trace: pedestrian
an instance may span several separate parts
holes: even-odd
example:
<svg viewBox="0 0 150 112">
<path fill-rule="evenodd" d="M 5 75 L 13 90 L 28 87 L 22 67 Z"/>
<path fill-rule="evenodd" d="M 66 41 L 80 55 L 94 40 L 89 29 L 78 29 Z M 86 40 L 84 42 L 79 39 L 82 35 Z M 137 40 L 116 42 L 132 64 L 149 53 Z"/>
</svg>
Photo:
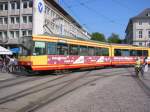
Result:
<svg viewBox="0 0 150 112">
<path fill-rule="evenodd" d="M 142 64 L 141 63 L 140 57 L 137 57 L 135 63 L 135 72 L 137 77 L 139 77 L 139 73 L 141 73 L 143 75 L 142 65 L 141 67 Z"/>
<path fill-rule="evenodd" d="M 3 63 L 2 72 L 10 72 L 8 65 L 9 61 L 9 58 L 8 57 L 4 55 L 3 57 L 3 61 L 2 65 Z"/>
<path fill-rule="evenodd" d="M 6 64 L 7 68 L 6 66 L 8 72 L 12 72 L 13 71 L 13 67 L 14 59 L 6 55 Z"/>
<path fill-rule="evenodd" d="M 144 72 L 148 72 L 148 60 L 146 56 L 143 61 L 143 66 Z"/>
<path fill-rule="evenodd" d="M 17 71 L 18 65 L 18 61 L 15 57 L 14 55 L 13 60 L 14 58 L 13 62 L 14 60 L 13 65 L 13 71 Z"/>
<path fill-rule="evenodd" d="M 9 68 L 11 68 L 11 72 L 13 72 L 15 69 L 15 57 L 14 56 L 10 58 L 9 62 L 8 66 L 9 64 Z"/>
</svg>

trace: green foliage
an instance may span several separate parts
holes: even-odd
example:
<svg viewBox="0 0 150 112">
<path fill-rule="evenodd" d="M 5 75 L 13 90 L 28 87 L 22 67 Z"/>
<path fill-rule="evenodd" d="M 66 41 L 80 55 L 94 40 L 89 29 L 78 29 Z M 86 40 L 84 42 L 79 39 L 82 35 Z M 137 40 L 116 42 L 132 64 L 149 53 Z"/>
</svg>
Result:
<svg viewBox="0 0 150 112">
<path fill-rule="evenodd" d="M 94 33 L 92 33 L 91 37 L 92 36 L 91 40 L 94 40 L 104 42 L 106 41 L 104 34 L 96 32 Z"/>
<path fill-rule="evenodd" d="M 114 33 L 113 32 L 109 38 L 108 36 L 108 42 L 111 43 L 121 43 L 122 41 L 119 37 L 119 35 Z"/>
</svg>

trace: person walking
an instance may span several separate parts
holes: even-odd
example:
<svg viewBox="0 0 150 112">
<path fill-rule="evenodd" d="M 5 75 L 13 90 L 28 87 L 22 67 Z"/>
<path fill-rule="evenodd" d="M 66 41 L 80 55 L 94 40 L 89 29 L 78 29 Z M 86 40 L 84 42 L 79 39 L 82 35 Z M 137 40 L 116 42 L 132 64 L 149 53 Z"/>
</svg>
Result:
<svg viewBox="0 0 150 112">
<path fill-rule="evenodd" d="M 4 56 L 3 57 L 3 63 L 2 72 L 10 72 L 8 64 L 9 63 L 9 59 L 7 55 L 6 55 Z"/>
<path fill-rule="evenodd" d="M 16 72 L 18 69 L 18 61 L 15 57 L 14 55 L 13 60 L 14 58 L 13 62 L 14 60 L 13 65 L 13 72 Z"/>
<path fill-rule="evenodd" d="M 146 56 L 143 61 L 143 68 L 144 72 L 148 72 L 148 60 Z M 143 75 L 144 75 L 144 74 L 143 73 Z"/>
</svg>

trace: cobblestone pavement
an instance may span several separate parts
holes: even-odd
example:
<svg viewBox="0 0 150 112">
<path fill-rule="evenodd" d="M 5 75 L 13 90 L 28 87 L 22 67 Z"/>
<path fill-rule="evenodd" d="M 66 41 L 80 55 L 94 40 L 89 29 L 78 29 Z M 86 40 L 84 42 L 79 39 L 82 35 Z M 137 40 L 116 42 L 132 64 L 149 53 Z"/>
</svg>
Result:
<svg viewBox="0 0 150 112">
<path fill-rule="evenodd" d="M 134 74 L 124 74 L 126 75 L 117 76 L 110 78 L 109 78 L 102 80 L 97 81 L 94 83 L 84 87 L 79 90 L 76 91 L 71 94 L 67 95 L 52 103 L 39 110 L 38 112 L 86 112 L 150 112 L 150 98 L 138 84 L 135 77 L 131 76 Z M 150 71 L 149 73 L 145 74 L 145 79 L 141 79 L 144 80 L 148 85 L 149 83 L 150 75 Z"/>
<path fill-rule="evenodd" d="M 122 74 L 115 76 L 98 80 L 80 88 L 60 98 L 49 104 L 38 110 L 36 111 L 39 112 L 150 112 L 150 95 L 146 94 L 142 87 L 137 83 L 137 78 L 134 77 L 134 74 L 133 69 L 130 69 L 126 68 L 124 69 L 130 72 L 126 74 Z M 19 76 L 11 74 L 5 73 L 0 73 L 0 81 L 12 78 L 18 77 Z M 149 72 L 144 75 L 145 77 L 139 79 L 142 80 L 150 89 L 150 69 Z"/>
</svg>

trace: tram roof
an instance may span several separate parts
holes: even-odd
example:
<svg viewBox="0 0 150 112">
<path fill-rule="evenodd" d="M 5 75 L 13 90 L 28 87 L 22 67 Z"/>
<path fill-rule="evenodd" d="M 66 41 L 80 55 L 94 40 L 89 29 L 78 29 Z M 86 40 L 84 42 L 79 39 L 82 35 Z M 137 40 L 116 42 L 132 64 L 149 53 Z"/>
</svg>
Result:
<svg viewBox="0 0 150 112">
<path fill-rule="evenodd" d="M 62 35 L 55 34 L 43 33 L 45 34 L 41 34 L 41 36 L 47 36 L 56 37 L 70 39 L 77 40 L 84 41 L 97 43 L 110 45 L 110 43 L 103 42 L 93 41 L 95 40 L 90 40 L 79 37 L 74 37 Z"/>
<path fill-rule="evenodd" d="M 134 47 L 147 48 L 147 47 L 140 46 L 125 44 L 121 44 L 113 43 L 101 42 L 93 40 L 87 40 L 80 37 L 72 37 L 61 35 L 55 34 L 43 33 L 45 34 L 35 35 L 32 36 L 43 36 L 56 37 L 60 38 L 64 39 L 62 38 L 70 39 L 83 41 L 92 42 L 100 44 L 103 44 L 113 46 L 121 46 Z"/>
</svg>

